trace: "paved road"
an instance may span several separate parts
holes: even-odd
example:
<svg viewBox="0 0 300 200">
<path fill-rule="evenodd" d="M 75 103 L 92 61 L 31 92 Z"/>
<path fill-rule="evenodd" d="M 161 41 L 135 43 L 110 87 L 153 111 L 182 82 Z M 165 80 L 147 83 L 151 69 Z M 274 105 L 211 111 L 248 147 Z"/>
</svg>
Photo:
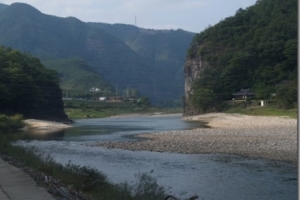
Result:
<svg viewBox="0 0 300 200">
<path fill-rule="evenodd" d="M 0 200 L 55 200 L 44 188 L 38 187 L 35 181 L 26 173 L 21 169 L 17 168 L 14 166 L 9 164 L 1 159 L 0 160 Z"/>
</svg>

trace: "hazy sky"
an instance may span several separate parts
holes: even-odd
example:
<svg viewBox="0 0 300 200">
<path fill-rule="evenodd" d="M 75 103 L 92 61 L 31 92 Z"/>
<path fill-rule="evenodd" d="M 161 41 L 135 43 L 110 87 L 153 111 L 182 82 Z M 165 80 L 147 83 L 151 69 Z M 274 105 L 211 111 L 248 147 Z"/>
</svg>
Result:
<svg viewBox="0 0 300 200">
<path fill-rule="evenodd" d="M 62 17 L 73 16 L 85 22 L 99 22 L 110 23 L 135 24 L 135 19 L 136 18 L 137 27 L 159 29 L 182 29 L 193 32 L 200 32 L 210 25 L 214 25 L 224 18 L 234 15 L 239 8 L 245 8 L 255 4 L 256 0 L 20 0 L 16 2 L 28 3 L 44 13 Z M 9 5 L 15 2 L 15 0 L 0 0 L 0 2 Z"/>
</svg>

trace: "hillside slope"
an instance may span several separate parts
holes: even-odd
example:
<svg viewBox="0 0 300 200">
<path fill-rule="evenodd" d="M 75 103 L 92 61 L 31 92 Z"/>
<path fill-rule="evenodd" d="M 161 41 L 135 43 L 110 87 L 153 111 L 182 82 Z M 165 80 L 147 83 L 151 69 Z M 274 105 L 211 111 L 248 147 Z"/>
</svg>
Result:
<svg viewBox="0 0 300 200">
<path fill-rule="evenodd" d="M 173 44 L 166 47 L 159 43 L 139 43 L 139 48 L 148 49 L 154 49 L 149 45 L 155 45 L 156 55 L 146 59 L 145 55 L 139 53 L 140 51 L 130 46 L 128 40 L 123 40 L 102 27 L 84 23 L 77 19 L 72 17 L 64 18 L 46 15 L 29 5 L 21 3 L 15 3 L 3 9 L 0 13 L 0 44 L 6 46 L 16 48 L 22 51 L 28 52 L 38 57 L 42 60 L 57 59 L 81 58 L 96 68 L 99 73 L 111 84 L 121 89 L 129 87 L 138 89 L 142 95 L 148 96 L 154 102 L 158 102 L 173 99 L 179 99 L 183 93 L 182 65 L 184 62 L 185 53 L 177 52 L 171 52 L 180 47 L 175 45 L 184 38 L 186 49 L 192 38 L 183 37 L 184 33 L 178 35 L 173 37 L 171 33 L 164 38 L 158 39 L 164 41 L 170 39 L 168 43 Z M 150 42 L 153 35 L 148 33 Z M 187 33 L 190 37 L 192 33 Z M 166 48 L 173 49 L 167 51 Z"/>
<path fill-rule="evenodd" d="M 99 27 L 108 33 L 120 39 L 127 45 L 137 54 L 141 57 L 155 69 L 160 73 L 156 75 L 158 83 L 162 83 L 159 87 L 163 88 L 163 93 L 158 94 L 166 96 L 172 94 L 175 98 L 180 99 L 183 94 L 183 83 L 184 85 L 183 67 L 187 50 L 195 34 L 193 33 L 182 30 L 157 30 L 140 28 L 132 25 L 116 24 L 94 23 L 90 23 L 88 24 L 94 27 Z"/>
<path fill-rule="evenodd" d="M 72 91 L 75 94 L 82 94 L 87 93 L 86 91 L 93 87 L 98 88 L 104 88 L 111 87 L 94 67 L 90 65 L 85 61 L 81 59 L 77 58 L 70 58 L 68 59 L 58 59 L 56 60 L 52 59 L 47 61 L 43 61 L 43 63 L 46 67 L 54 70 L 58 72 L 60 79 L 60 85 L 63 90 L 68 90 L 70 96 Z"/>
<path fill-rule="evenodd" d="M 269 99 L 272 93 L 277 93 L 277 97 L 281 94 L 287 98 L 287 103 L 291 106 L 297 101 L 296 94 L 297 88 L 296 84 L 297 76 L 297 0 L 259 0 L 256 4 L 244 10 L 240 9 L 236 12 L 235 16 L 226 18 L 226 19 L 196 35 L 189 50 L 185 68 L 185 114 L 188 115 L 222 109 L 220 107 L 222 101 L 231 99 L 233 93 L 238 91 L 243 88 L 248 88 L 255 92 L 257 99 Z M 286 94 L 282 93 L 285 89 Z"/>
</svg>

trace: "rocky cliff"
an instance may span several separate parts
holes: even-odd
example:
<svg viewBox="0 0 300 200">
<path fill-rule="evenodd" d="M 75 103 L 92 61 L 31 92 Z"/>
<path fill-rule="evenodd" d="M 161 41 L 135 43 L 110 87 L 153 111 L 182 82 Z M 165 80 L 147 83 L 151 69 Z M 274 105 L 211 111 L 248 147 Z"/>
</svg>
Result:
<svg viewBox="0 0 300 200">
<path fill-rule="evenodd" d="M 68 116 L 65 114 L 64 109 L 62 98 L 62 93 L 61 89 L 57 86 L 58 87 L 49 88 L 45 88 L 43 89 L 44 97 L 44 101 L 42 105 L 38 108 L 36 109 L 32 109 L 30 113 L 25 117 L 31 118 L 47 120 L 63 122 L 64 123 L 72 123 L 72 120 L 68 119 Z"/>
<path fill-rule="evenodd" d="M 66 123 L 72 123 L 72 122 L 65 113 L 62 98 L 62 91 L 59 87 L 58 85 L 54 85 L 51 87 L 41 87 L 40 90 L 40 97 L 42 97 L 42 99 L 40 99 L 38 103 L 36 103 L 34 107 L 29 107 L 31 108 L 25 111 L 21 112 L 18 112 L 25 116 L 25 118 L 30 119 L 30 118 L 37 119 L 53 121 L 61 122 Z"/>
<path fill-rule="evenodd" d="M 185 86 L 184 91 L 185 89 L 185 95 L 183 98 L 183 115 L 186 116 L 201 114 L 200 110 L 196 108 L 191 104 L 190 100 L 192 95 L 194 91 L 193 86 L 197 79 L 201 76 L 201 72 L 202 72 L 204 68 L 208 67 L 208 64 L 201 59 L 201 57 L 197 57 L 195 58 L 187 58 L 187 59 L 184 66 L 185 82 Z"/>
</svg>

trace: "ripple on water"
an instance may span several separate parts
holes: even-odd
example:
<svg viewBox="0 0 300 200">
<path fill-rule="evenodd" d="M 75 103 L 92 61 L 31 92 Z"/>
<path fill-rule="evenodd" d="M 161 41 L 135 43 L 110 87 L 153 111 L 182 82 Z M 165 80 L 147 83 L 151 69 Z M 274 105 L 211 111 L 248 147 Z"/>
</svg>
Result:
<svg viewBox="0 0 300 200">
<path fill-rule="evenodd" d="M 67 164 L 70 160 L 73 164 L 89 166 L 97 169 L 107 175 L 110 181 L 115 183 L 126 182 L 132 183 L 136 181 L 135 175 L 139 173 L 147 173 L 157 179 L 158 183 L 166 188 L 170 194 L 181 196 L 183 198 L 196 194 L 201 198 L 209 200 L 225 199 L 236 200 L 251 200 L 255 199 L 266 200 L 297 199 L 297 166 L 283 163 L 259 159 L 252 159 L 229 155 L 189 155 L 170 153 L 164 153 L 141 151 L 132 151 L 116 149 L 108 149 L 100 147 L 93 147 L 86 145 L 101 140 L 128 140 L 128 136 L 132 135 L 134 131 L 147 132 L 159 129 L 164 130 L 169 130 L 166 128 L 188 129 L 188 125 L 184 124 L 180 124 L 180 116 L 165 119 L 153 117 L 122 119 L 90 120 L 80 121 L 81 124 L 74 128 L 74 133 L 66 132 L 54 140 L 43 141 L 39 140 L 27 141 L 19 141 L 15 144 L 38 148 L 39 151 L 52 156 L 58 163 Z M 116 125 L 119 127 L 126 126 L 125 131 L 115 130 L 106 134 L 100 131 L 97 135 L 97 129 L 101 130 L 100 124 L 110 126 Z M 95 127 L 89 127 L 86 133 L 86 125 Z M 135 127 L 135 131 L 127 127 Z"/>
</svg>

